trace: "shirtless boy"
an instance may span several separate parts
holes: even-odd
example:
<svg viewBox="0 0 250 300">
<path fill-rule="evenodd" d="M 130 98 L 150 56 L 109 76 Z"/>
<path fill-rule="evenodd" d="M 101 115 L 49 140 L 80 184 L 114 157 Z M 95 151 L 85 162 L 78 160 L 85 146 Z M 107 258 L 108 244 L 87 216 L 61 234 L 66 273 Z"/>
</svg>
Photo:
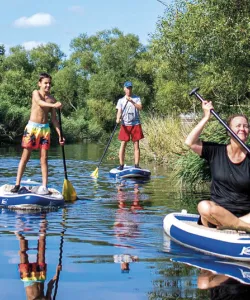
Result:
<svg viewBox="0 0 250 300">
<path fill-rule="evenodd" d="M 60 109 L 63 105 L 61 103 L 56 101 L 50 94 L 52 76 L 46 73 L 41 73 L 38 82 L 39 90 L 34 90 L 32 94 L 32 102 L 30 119 L 25 128 L 22 140 L 23 153 L 22 154 L 18 169 L 15 187 L 10 191 L 16 194 L 19 190 L 22 176 L 26 167 L 26 165 L 30 158 L 32 150 L 36 149 L 40 149 L 40 159 L 42 175 L 42 186 L 39 187 L 38 192 L 40 194 L 48 194 L 47 183 L 48 185 L 48 150 L 50 147 L 50 128 L 48 122 L 48 115 L 51 114 L 51 120 L 59 136 L 59 142 L 62 146 L 65 141 L 61 141 L 59 124 L 56 117 L 56 109 Z"/>
</svg>

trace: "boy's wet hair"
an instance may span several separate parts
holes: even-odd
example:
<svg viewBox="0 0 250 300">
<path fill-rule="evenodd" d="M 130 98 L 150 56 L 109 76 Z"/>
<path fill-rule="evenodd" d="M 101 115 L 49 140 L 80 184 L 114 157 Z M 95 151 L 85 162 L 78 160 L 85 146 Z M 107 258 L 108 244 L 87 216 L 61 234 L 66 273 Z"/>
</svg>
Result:
<svg viewBox="0 0 250 300">
<path fill-rule="evenodd" d="M 45 78 L 52 80 L 51 74 L 50 76 L 48 73 L 42 72 L 44 73 L 40 73 L 39 76 L 39 82 L 40 82 Z"/>
</svg>

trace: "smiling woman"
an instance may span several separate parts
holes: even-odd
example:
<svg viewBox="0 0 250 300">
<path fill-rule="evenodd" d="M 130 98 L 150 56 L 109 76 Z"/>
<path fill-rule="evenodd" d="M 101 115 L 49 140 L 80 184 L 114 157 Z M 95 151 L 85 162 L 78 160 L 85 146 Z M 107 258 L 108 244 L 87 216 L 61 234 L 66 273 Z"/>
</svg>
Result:
<svg viewBox="0 0 250 300">
<path fill-rule="evenodd" d="M 228 125 L 230 132 L 230 141 L 228 145 L 201 141 L 199 137 L 210 118 L 212 112 L 214 112 L 212 102 L 203 100 L 202 105 L 204 116 L 187 137 L 185 142 L 193 151 L 206 160 L 209 164 L 212 179 L 211 190 L 211 200 L 203 200 L 198 205 L 198 209 L 200 216 L 198 224 L 210 227 L 229 227 L 235 229 L 244 229 L 250 232 L 250 188 L 249 184 L 250 180 L 250 162 L 249 151 L 246 145 L 243 149 L 241 144 L 245 145 L 249 135 L 249 125 L 248 118 L 241 114 L 234 115 L 229 118 Z M 236 135 L 237 139 L 233 136 Z"/>
</svg>

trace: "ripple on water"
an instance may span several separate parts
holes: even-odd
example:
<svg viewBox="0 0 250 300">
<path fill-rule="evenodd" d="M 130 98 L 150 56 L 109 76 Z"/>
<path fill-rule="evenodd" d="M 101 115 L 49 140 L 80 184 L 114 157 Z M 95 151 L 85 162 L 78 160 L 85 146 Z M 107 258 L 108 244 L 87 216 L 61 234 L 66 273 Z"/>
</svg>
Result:
<svg viewBox="0 0 250 300">
<path fill-rule="evenodd" d="M 130 180 L 116 180 L 109 177 L 109 171 L 116 163 L 104 161 L 99 170 L 99 176 L 96 181 L 89 175 L 94 171 L 101 156 L 102 149 L 91 147 L 91 152 L 86 145 L 66 145 L 66 155 L 68 178 L 76 190 L 79 200 L 74 203 L 67 203 L 64 209 L 48 213 L 0 210 L 0 234 L 1 239 L 0 264 L 0 287 L 5 290 L 6 298 L 1 296 L 1 300 L 8 299 L 26 299 L 24 286 L 19 277 L 18 266 L 20 262 L 20 235 L 24 238 L 29 247 L 25 250 L 31 260 L 36 260 L 38 241 L 42 236 L 46 236 L 46 249 L 45 254 L 47 266 L 46 286 L 53 277 L 59 261 L 63 266 L 59 279 L 57 295 L 60 300 L 68 299 L 69 290 L 72 299 L 127 299 L 163 299 L 168 296 L 183 295 L 188 291 L 191 296 L 198 290 L 195 286 L 185 286 L 187 280 L 178 285 L 176 281 L 181 281 L 182 276 L 187 270 L 182 267 L 174 268 L 170 258 L 178 254 L 182 250 L 171 247 L 169 239 L 165 242 L 163 233 L 162 222 L 166 213 L 183 208 L 187 208 L 180 193 L 174 191 L 164 169 L 152 168 L 152 179 L 147 182 L 141 182 Z M 58 147 L 49 152 L 49 185 L 61 190 L 64 179 L 63 163 L 61 157 L 61 149 Z M 5 152 L 0 157 L 1 184 L 14 182 L 21 152 Z M 39 155 L 34 153 L 25 171 L 24 180 L 29 178 L 35 181 L 41 182 Z"/>
</svg>

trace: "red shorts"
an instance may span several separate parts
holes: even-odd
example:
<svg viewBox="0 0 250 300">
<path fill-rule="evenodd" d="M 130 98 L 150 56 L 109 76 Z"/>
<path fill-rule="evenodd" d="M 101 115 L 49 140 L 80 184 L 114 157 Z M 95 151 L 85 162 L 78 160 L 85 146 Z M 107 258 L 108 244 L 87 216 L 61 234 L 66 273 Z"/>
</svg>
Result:
<svg viewBox="0 0 250 300">
<path fill-rule="evenodd" d="M 130 141 L 130 136 L 133 142 L 138 141 L 144 138 L 144 136 L 142 130 L 141 124 L 137 124 L 139 125 L 128 126 L 124 125 L 121 125 L 120 131 L 118 137 L 119 140 L 122 141 L 126 141 L 126 142 Z"/>
</svg>

